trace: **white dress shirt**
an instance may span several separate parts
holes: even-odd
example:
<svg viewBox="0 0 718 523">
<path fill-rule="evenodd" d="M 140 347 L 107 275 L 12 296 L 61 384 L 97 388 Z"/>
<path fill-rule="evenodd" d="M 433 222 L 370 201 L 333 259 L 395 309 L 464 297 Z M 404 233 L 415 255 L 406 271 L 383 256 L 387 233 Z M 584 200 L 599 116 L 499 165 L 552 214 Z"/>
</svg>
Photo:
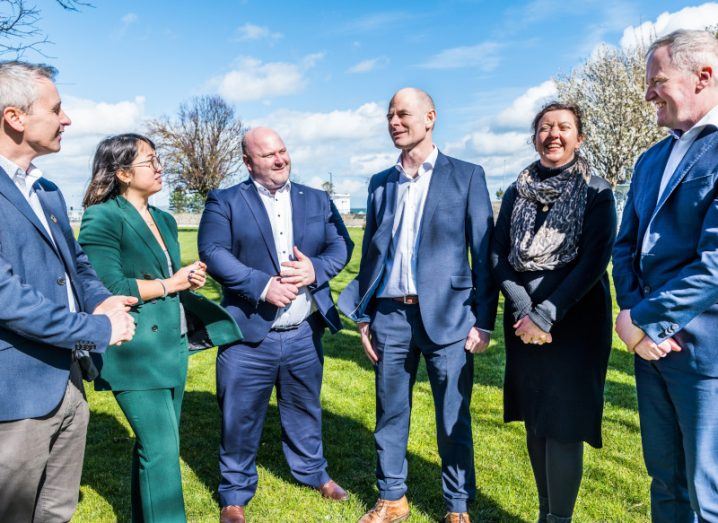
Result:
<svg viewBox="0 0 718 523">
<path fill-rule="evenodd" d="M 296 261 L 293 252 L 293 231 L 292 210 L 290 193 L 291 185 L 289 181 L 273 194 L 262 185 L 253 180 L 269 218 L 273 235 L 274 243 L 279 263 L 290 261 Z M 302 286 L 295 300 L 285 307 L 278 310 L 271 328 L 280 329 L 286 329 L 299 325 L 316 310 L 314 302 L 307 288 Z M 271 279 L 260 296 L 260 300 L 265 300 L 271 281 Z"/>
<path fill-rule="evenodd" d="M 397 201 L 392 231 L 392 239 L 386 261 L 384 276 L 377 295 L 380 298 L 391 298 L 417 294 L 416 269 L 417 265 L 416 252 L 420 237 L 421 226 L 424 208 L 434 168 L 438 155 L 438 149 L 434 146 L 430 154 L 420 165 L 416 176 L 412 177 L 407 174 L 401 163 L 402 155 L 399 156 L 396 166 L 399 172 L 399 178 L 396 195 Z"/>
<path fill-rule="evenodd" d="M 718 127 L 718 106 L 716 106 L 692 127 L 687 131 L 682 133 L 675 131 L 670 131 L 675 140 L 661 179 L 656 204 L 661 200 L 661 197 L 675 171 L 687 153 L 690 147 L 706 126 L 711 125 Z M 646 252 L 650 245 L 658 240 L 659 234 L 651 231 L 649 226 L 644 236 L 642 244 L 642 251 Z"/>
<path fill-rule="evenodd" d="M 40 201 L 33 186 L 42 176 L 42 172 L 31 163 L 27 172 L 24 171 L 12 161 L 0 155 L 0 166 L 12 180 L 32 209 L 43 226 L 54 246 L 57 250 L 57 246 Z M 71 312 L 77 312 L 77 307 L 75 297 L 73 293 L 71 281 L 67 273 L 65 271 L 64 276 L 69 308 Z"/>
</svg>

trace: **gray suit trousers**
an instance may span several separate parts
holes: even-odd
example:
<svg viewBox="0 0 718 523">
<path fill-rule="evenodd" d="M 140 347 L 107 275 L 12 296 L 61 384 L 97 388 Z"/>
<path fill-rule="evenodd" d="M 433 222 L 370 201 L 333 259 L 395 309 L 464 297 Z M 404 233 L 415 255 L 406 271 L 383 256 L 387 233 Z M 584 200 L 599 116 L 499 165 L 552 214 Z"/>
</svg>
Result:
<svg viewBox="0 0 718 523">
<path fill-rule="evenodd" d="M 0 521 L 18 523 L 54 523 L 69 522 L 77 506 L 84 454 L 86 433 L 89 419 L 89 411 L 81 379 L 68 380 L 66 392 L 59 406 L 44 417 L 5 422 L 0 422 Z"/>
</svg>

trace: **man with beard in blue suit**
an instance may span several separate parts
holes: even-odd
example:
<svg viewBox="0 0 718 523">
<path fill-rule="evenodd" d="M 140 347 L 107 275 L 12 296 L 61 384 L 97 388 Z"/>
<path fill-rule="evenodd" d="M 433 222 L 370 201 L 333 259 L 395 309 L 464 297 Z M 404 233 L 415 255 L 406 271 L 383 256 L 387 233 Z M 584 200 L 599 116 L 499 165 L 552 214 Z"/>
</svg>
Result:
<svg viewBox="0 0 718 523">
<path fill-rule="evenodd" d="M 350 261 L 353 244 L 338 212 L 327 193 L 290 181 L 291 161 L 283 140 L 271 129 L 259 127 L 247 132 L 243 140 L 243 159 L 251 177 L 244 182 L 209 194 L 198 232 L 199 253 L 209 272 L 223 287 L 223 306 L 233 315 L 244 336 L 241 342 L 220 348 L 217 357 L 217 391 L 222 417 L 219 497 L 222 523 L 245 523 L 245 508 L 257 489 L 256 455 L 272 390 L 276 386 L 284 453 L 293 475 L 299 482 L 316 489 L 326 498 L 344 502 L 349 495 L 328 476 L 322 443 L 320 394 L 323 368 L 322 335 L 326 326 L 335 334 L 342 326 L 328 283 Z"/>
<path fill-rule="evenodd" d="M 469 523 L 467 504 L 476 494 L 470 407 L 473 378 L 473 354 L 486 350 L 494 324 L 498 295 L 490 270 L 489 247 L 493 225 L 492 211 L 482 167 L 443 155 L 433 143 L 432 135 L 437 113 L 431 97 L 422 90 L 405 87 L 392 96 L 387 116 L 389 133 L 396 147 L 402 151 L 396 165 L 374 176 L 370 181 L 366 223 L 359 274 L 340 296 L 340 308 L 358 324 L 363 348 L 376 370 L 377 415 L 375 437 L 378 458 L 377 475 L 379 498 L 374 508 L 365 514 L 360 523 L 386 523 L 405 520 L 410 511 L 406 495 L 407 462 L 406 451 L 410 420 L 412 391 L 421 354 L 425 358 L 436 410 L 437 438 L 442 464 L 443 493 L 448 509 L 444 522 Z"/>
<path fill-rule="evenodd" d="M 616 321 L 616 332 L 635 355 L 635 373 L 644 457 L 651 482 L 651 505 L 653 522 L 718 521 L 718 420 L 715 400 L 718 395 L 718 40 L 710 32 L 678 30 L 655 41 L 648 50 L 645 99 L 655 104 L 657 123 L 671 130 L 672 134 L 649 149 L 637 160 L 613 256 L 613 276 L 621 311 Z"/>
<path fill-rule="evenodd" d="M 94 370 L 88 352 L 103 353 L 108 346 L 130 340 L 134 333 L 134 321 L 126 311 L 137 301 L 135 297 L 114 296 L 103 286 L 75 239 L 67 217 L 65 201 L 58 187 L 44 177 L 32 162 L 39 156 L 59 152 L 63 131 L 71 122 L 62 108 L 60 96 L 53 81 L 57 71 L 52 67 L 21 62 L 0 62 L 0 236 L 0 521 L 17 523 L 70 521 L 78 501 L 89 409 L 85 398 L 82 377 L 92 378 Z"/>
</svg>

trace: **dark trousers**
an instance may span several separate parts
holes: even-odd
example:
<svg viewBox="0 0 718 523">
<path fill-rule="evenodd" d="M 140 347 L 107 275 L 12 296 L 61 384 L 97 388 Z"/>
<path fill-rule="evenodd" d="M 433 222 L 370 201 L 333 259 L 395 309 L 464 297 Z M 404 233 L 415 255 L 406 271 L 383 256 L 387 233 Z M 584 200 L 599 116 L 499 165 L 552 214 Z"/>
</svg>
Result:
<svg viewBox="0 0 718 523">
<path fill-rule="evenodd" d="M 449 510 L 455 512 L 467 512 L 467 503 L 475 496 L 475 478 L 470 410 L 470 404 L 473 376 L 473 356 L 464 350 L 465 339 L 443 346 L 434 344 L 425 332 L 418 305 L 406 305 L 390 299 L 379 299 L 376 312 L 370 326 L 379 361 L 375 367 L 376 383 L 376 422 L 375 439 L 378 457 L 377 474 L 379 495 L 381 499 L 396 500 L 405 495 L 408 468 L 406 454 L 409 431 L 413 389 L 420 357 L 424 355 L 434 400 L 438 447 L 442 463 L 442 490 Z"/>
<path fill-rule="evenodd" d="M 55 410 L 42 418 L 26 419 L 0 423 L 0 521 L 18 523 L 61 523 L 71 520 L 78 501 L 87 427 L 89 419 L 89 410 L 79 372 L 69 381 L 62 401 Z"/>
<path fill-rule="evenodd" d="M 235 505 L 245 506 L 252 498 L 257 488 L 256 456 L 272 391 L 276 385 L 278 407 L 282 431 L 282 447 L 292 474 L 298 481 L 312 487 L 319 487 L 329 480 L 322 442 L 320 394 L 323 370 L 321 337 L 323 330 L 318 321 L 311 319 L 302 323 L 297 329 L 277 332 L 272 331 L 258 344 L 239 343 L 220 349 L 217 359 L 217 393 L 222 419 L 219 496 L 220 506 Z"/>
<path fill-rule="evenodd" d="M 717 412 L 718 390 L 718 378 L 686 373 L 659 362 L 647 362 L 636 355 L 635 362 L 635 374 L 644 457 L 648 473 L 652 479 L 651 486 L 651 502 L 652 522 L 659 523 L 718 522 L 718 416 Z"/>
</svg>

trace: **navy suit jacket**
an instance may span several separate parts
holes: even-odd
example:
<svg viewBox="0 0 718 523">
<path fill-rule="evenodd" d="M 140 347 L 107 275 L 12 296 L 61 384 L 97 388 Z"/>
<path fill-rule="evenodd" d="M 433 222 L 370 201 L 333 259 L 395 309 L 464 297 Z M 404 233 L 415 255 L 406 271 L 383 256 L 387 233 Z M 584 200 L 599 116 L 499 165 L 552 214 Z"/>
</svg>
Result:
<svg viewBox="0 0 718 523">
<path fill-rule="evenodd" d="M 277 307 L 259 299 L 271 276 L 277 276 L 281 271 L 268 215 L 252 180 L 248 179 L 238 185 L 209 193 L 198 231 L 199 258 L 207 264 L 209 274 L 222 285 L 223 297 L 221 304 L 232 314 L 244 336 L 244 342 L 258 343 L 267 335 L 276 316 Z M 353 244 L 338 212 L 326 192 L 292 182 L 290 191 L 294 244 L 312 261 L 317 280 L 309 289 L 319 312 L 333 334 L 341 329 L 342 325 L 329 288 L 329 281 L 344 268 L 351 258 Z"/>
<path fill-rule="evenodd" d="M 622 309 L 630 309 L 632 319 L 656 344 L 672 336 L 684 350 L 670 353 L 662 362 L 705 375 L 718 376 L 718 344 L 715 339 L 718 328 L 718 163 L 718 131 L 710 125 L 696 139 L 675 171 L 659 201 L 658 192 L 661 178 L 675 139 L 669 137 L 656 144 L 640 157 L 636 164 L 622 219 L 621 227 L 613 253 L 613 275 L 618 303 Z M 645 251 L 642 244 L 645 232 L 649 229 L 653 233 Z"/>
<path fill-rule="evenodd" d="M 479 166 L 449 157 L 439 152 L 430 183 L 423 213 L 417 255 L 417 289 L 422 320 L 427 333 L 434 343 L 443 345 L 455 342 L 466 337 L 472 325 L 487 330 L 493 330 L 498 298 L 498 289 L 491 274 L 489 252 L 494 221 L 483 169 Z M 367 221 L 363 240 L 362 257 L 358 276 L 342 293 L 339 300 L 340 309 L 354 321 L 369 322 L 375 306 L 375 295 L 384 275 L 387 255 L 390 247 L 397 199 L 396 195 L 399 172 L 395 166 L 373 176 L 370 183 L 367 207 Z"/>
<path fill-rule="evenodd" d="M 73 349 L 85 349 L 102 353 L 109 343 L 111 331 L 109 319 L 105 316 L 91 316 L 95 307 L 111 295 L 100 282 L 82 250 L 75 239 L 67 217 L 65 202 L 57 186 L 41 177 L 34 186 L 53 236 L 54 244 L 28 203 L 5 171 L 0 169 L 0 248 L 0 422 L 44 416 L 57 407 L 64 395 L 68 381 Z M 72 285 L 80 313 L 70 313 L 66 285 Z M 65 281 L 64 273 L 69 275 L 70 281 Z"/>
</svg>

